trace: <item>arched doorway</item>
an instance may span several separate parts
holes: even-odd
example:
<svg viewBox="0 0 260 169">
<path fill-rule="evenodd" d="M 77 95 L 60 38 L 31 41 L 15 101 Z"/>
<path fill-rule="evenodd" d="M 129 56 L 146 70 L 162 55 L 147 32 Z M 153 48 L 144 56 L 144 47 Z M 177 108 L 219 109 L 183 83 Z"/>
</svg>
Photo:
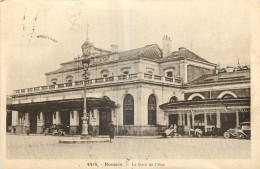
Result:
<svg viewBox="0 0 260 169">
<path fill-rule="evenodd" d="M 148 125 L 156 125 L 156 99 L 154 95 L 153 94 L 149 96 L 148 101 Z"/>
<path fill-rule="evenodd" d="M 176 124 L 178 128 L 178 114 L 170 114 L 169 117 L 169 126 L 172 125 Z M 175 96 L 172 96 L 169 101 L 171 103 L 177 102 L 178 100 L 179 99 Z"/>
<path fill-rule="evenodd" d="M 133 95 L 127 94 L 124 99 L 123 104 L 123 124 L 126 125 L 134 125 L 134 100 L 132 96 Z"/>
</svg>

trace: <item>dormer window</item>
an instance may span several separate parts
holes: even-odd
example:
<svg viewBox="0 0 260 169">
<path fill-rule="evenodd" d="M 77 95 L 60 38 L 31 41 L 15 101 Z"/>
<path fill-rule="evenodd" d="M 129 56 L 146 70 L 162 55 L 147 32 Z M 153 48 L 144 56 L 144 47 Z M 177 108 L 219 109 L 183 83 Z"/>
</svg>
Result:
<svg viewBox="0 0 260 169">
<path fill-rule="evenodd" d="M 51 83 L 54 85 L 57 84 L 57 78 L 53 78 L 55 79 L 51 79 Z"/>
<path fill-rule="evenodd" d="M 73 76 L 69 75 L 66 77 L 66 82 L 68 83 L 72 83 L 73 79 Z"/>
</svg>

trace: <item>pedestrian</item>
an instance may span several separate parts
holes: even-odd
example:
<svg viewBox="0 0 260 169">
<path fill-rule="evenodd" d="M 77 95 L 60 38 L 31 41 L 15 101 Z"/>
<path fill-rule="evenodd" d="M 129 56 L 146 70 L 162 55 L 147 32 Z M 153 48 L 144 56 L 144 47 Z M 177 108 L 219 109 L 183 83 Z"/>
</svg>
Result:
<svg viewBox="0 0 260 169">
<path fill-rule="evenodd" d="M 88 132 L 91 137 L 95 136 L 94 135 L 94 130 L 92 125 L 90 123 L 88 127 Z"/>
<path fill-rule="evenodd" d="M 13 134 L 17 133 L 16 132 L 16 128 L 17 127 L 13 126 Z"/>
<path fill-rule="evenodd" d="M 29 127 L 27 125 L 26 130 L 27 136 L 29 136 L 30 130 L 29 132 Z"/>
<path fill-rule="evenodd" d="M 112 120 L 111 119 L 109 126 L 109 131 L 110 143 L 112 143 L 112 139 L 114 139 L 114 134 L 115 128 Z"/>
</svg>

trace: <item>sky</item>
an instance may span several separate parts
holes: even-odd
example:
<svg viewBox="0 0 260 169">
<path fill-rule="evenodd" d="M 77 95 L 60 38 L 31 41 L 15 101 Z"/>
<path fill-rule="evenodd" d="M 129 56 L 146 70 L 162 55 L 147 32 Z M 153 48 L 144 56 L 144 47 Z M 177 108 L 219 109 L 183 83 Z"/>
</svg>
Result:
<svg viewBox="0 0 260 169">
<path fill-rule="evenodd" d="M 251 23 L 251 12 L 252 4 L 244 2 L 204 1 L 148 1 L 144 0 L 132 1 L 82 1 L 78 0 L 72 1 L 16 1 L 8 0 L 1 3 L 1 54 L 2 62 L 6 67 L 6 79 L 7 93 L 11 94 L 13 89 L 18 89 L 44 85 L 46 82 L 44 73 L 58 69 L 61 63 L 69 61 L 81 54 L 81 46 L 87 38 L 87 26 L 89 23 L 88 38 L 96 47 L 109 50 L 111 44 L 117 44 L 120 51 L 128 50 L 145 46 L 151 44 L 157 44 L 162 48 L 162 39 L 163 35 L 169 35 L 172 40 L 172 49 L 177 51 L 179 47 L 184 47 L 190 50 L 209 61 L 218 64 L 226 64 L 238 62 L 250 61 Z"/>
</svg>

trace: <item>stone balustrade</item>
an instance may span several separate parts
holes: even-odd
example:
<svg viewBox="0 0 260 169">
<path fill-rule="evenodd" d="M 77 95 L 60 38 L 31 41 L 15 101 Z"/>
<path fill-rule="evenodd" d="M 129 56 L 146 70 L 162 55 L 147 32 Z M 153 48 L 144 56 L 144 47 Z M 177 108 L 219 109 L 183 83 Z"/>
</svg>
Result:
<svg viewBox="0 0 260 169">
<path fill-rule="evenodd" d="M 121 82 L 127 81 L 142 80 L 154 82 L 160 82 L 164 84 L 171 84 L 180 85 L 182 80 L 162 76 L 145 73 L 139 73 L 131 74 L 127 74 L 116 76 L 115 76 L 100 78 L 86 80 L 86 85 L 88 86 L 104 84 L 108 83 Z M 83 81 L 77 81 L 69 83 L 51 85 L 47 86 L 41 86 L 30 88 L 25 89 L 13 90 L 13 94 L 15 95 L 31 93 L 54 90 L 59 90 L 67 88 L 83 87 L 84 83 L 84 79 Z"/>
</svg>

